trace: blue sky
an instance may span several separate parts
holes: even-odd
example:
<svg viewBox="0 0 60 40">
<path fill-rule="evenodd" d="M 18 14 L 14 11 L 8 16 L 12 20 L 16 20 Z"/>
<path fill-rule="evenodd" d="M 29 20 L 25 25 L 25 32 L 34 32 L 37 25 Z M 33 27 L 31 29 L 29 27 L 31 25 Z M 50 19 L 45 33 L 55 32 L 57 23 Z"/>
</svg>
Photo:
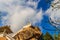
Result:
<svg viewBox="0 0 60 40">
<path fill-rule="evenodd" d="M 51 1 L 49 1 L 49 3 L 48 2 L 46 2 L 46 0 L 40 0 L 40 2 L 38 3 L 37 8 L 38 11 L 40 11 L 41 8 L 42 8 L 43 12 L 44 15 L 42 16 L 43 18 L 41 22 L 38 22 L 34 25 L 39 26 L 40 28 L 42 28 L 42 31 L 44 33 L 48 31 L 49 33 L 54 34 L 54 31 L 49 31 L 49 30 L 55 30 L 55 28 L 49 23 L 49 16 L 45 14 L 44 14 L 46 12 L 46 10 L 48 10 L 50 8 L 50 4 L 51 4 L 52 0 Z M 2 16 L 6 16 L 7 15 L 7 12 L 3 11 L 0 12 L 0 26 L 4 25 L 2 24 Z M 46 29 L 48 29 L 47 31 Z M 43 28 L 43 27 L 45 27 Z M 45 29 L 44 29 L 45 28 Z"/>
<path fill-rule="evenodd" d="M 49 22 L 49 16 L 45 14 L 44 16 L 43 14 L 43 19 L 40 24 L 38 22 L 37 25 L 41 25 L 41 26 L 43 29 L 42 33 L 43 32 L 44 33 L 49 32 L 50 34 L 54 34 L 54 30 L 55 30 L 54 26 L 52 26 Z M 47 0 L 41 0 L 38 5 L 38 8 L 36 9 L 38 9 L 42 8 L 44 12 L 50 8 L 51 2 L 54 0 L 50 0 L 48 4 L 48 2 L 45 1 Z"/>
<path fill-rule="evenodd" d="M 41 26 L 43 28 L 43 31 L 41 32 L 46 33 L 46 32 L 49 32 L 50 34 L 54 34 L 55 32 L 54 30 L 56 30 L 56 28 L 54 28 L 54 26 L 49 23 L 49 16 L 45 14 L 45 15 L 43 15 L 43 20 L 41 21 L 41 23 L 37 23 L 37 25 Z M 50 0 L 49 3 L 48 2 L 46 2 L 46 0 L 41 0 L 38 5 L 37 9 L 39 9 L 42 8 L 44 12 L 49 9 L 51 5 L 51 3 L 53 0 Z M 56 33 L 57 33 L 57 32 Z"/>
</svg>

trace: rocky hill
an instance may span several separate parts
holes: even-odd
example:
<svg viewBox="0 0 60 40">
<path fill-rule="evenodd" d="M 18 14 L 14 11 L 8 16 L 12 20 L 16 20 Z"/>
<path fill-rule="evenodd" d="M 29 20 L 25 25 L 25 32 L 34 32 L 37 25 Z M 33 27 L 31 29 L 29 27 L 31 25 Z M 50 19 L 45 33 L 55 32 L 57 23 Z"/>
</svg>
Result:
<svg viewBox="0 0 60 40">
<path fill-rule="evenodd" d="M 0 40 L 6 40 L 7 39 L 7 40 L 10 40 L 11 39 L 11 40 L 41 40 L 41 36 L 42 36 L 41 30 L 38 27 L 32 26 L 31 24 L 29 24 L 23 27 L 25 27 L 19 30 L 18 32 L 15 33 L 11 36 L 9 34 L 5 35 L 5 33 L 4 34 L 5 36 L 0 37 Z M 2 31 L 5 29 L 6 29 L 8 33 L 12 32 L 9 27 L 6 26 L 0 28 L 0 32 L 2 30 Z M 9 31 L 8 31 L 9 30 Z M 1 34 L 0 34 L 1 35 Z M 8 36 L 7 36 L 8 35 Z M 2 39 L 3 38 L 3 39 Z"/>
<path fill-rule="evenodd" d="M 16 40 L 40 40 L 42 34 L 40 29 L 37 27 L 35 27 L 31 25 L 26 25 L 23 29 L 18 31 L 14 36 L 13 38 Z"/>
<path fill-rule="evenodd" d="M 0 33 L 1 33 L 5 31 L 5 33 L 10 34 L 10 33 L 13 33 L 12 30 L 10 29 L 10 26 L 2 26 L 0 27 Z M 6 30 L 6 31 L 5 30 Z"/>
</svg>

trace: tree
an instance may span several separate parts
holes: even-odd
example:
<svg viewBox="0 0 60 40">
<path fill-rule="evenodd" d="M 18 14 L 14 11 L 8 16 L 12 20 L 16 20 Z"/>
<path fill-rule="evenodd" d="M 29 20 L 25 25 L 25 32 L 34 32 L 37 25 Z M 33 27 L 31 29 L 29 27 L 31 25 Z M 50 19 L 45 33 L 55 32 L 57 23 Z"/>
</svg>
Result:
<svg viewBox="0 0 60 40">
<path fill-rule="evenodd" d="M 54 40 L 58 40 L 58 38 L 56 34 L 54 34 Z"/>
<path fill-rule="evenodd" d="M 58 34 L 58 40 L 60 40 L 60 34 Z"/>
<path fill-rule="evenodd" d="M 54 40 L 52 36 L 47 32 L 46 33 L 43 38 L 45 39 L 43 40 Z"/>
</svg>

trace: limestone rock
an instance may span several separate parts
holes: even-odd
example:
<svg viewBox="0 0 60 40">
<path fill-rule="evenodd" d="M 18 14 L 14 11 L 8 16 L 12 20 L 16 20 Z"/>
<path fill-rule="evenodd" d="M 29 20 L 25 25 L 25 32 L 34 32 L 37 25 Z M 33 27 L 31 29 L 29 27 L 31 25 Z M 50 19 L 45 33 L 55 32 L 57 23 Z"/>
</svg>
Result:
<svg viewBox="0 0 60 40">
<path fill-rule="evenodd" d="M 10 26 L 1 26 L 0 29 L 0 33 L 4 32 L 4 30 L 6 30 L 5 33 L 9 34 L 12 33 L 13 33 L 11 29 L 10 30 Z"/>
<path fill-rule="evenodd" d="M 20 31 L 19 29 L 19 32 L 15 34 L 13 38 L 17 40 L 39 40 L 39 38 L 40 38 L 42 34 L 40 29 L 37 27 L 35 27 L 31 25 L 27 27 L 25 27 Z"/>
<path fill-rule="evenodd" d="M 4 37 L 0 37 L 0 40 L 8 40 Z"/>
</svg>

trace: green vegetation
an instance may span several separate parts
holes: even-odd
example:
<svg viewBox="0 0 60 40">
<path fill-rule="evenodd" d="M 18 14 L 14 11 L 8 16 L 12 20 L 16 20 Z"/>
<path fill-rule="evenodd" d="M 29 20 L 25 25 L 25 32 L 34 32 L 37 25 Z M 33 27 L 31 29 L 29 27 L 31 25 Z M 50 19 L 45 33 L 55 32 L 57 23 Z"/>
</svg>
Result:
<svg viewBox="0 0 60 40">
<path fill-rule="evenodd" d="M 60 40 L 60 33 L 58 34 L 56 34 L 52 35 L 47 32 L 46 33 L 45 35 L 42 35 L 43 37 L 42 36 L 43 40 Z"/>
<path fill-rule="evenodd" d="M 48 32 L 43 36 L 44 38 L 44 40 L 53 40 L 53 38 Z"/>
</svg>

